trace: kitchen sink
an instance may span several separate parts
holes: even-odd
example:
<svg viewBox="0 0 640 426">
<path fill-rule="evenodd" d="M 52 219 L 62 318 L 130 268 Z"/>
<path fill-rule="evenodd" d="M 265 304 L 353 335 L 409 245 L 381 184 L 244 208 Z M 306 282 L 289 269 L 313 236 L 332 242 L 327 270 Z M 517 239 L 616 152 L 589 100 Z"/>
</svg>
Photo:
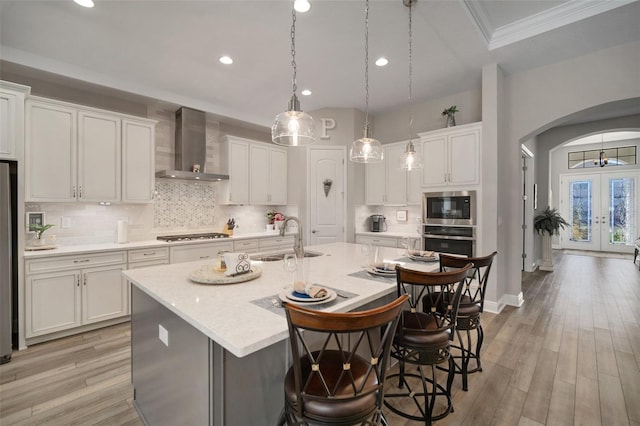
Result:
<svg viewBox="0 0 640 426">
<path fill-rule="evenodd" d="M 292 251 L 280 253 L 262 254 L 250 255 L 251 260 L 261 261 L 265 262 L 280 261 L 284 259 L 285 255 L 290 254 L 294 254 L 295 253 Z M 304 257 L 316 257 L 324 254 L 320 252 L 308 251 L 304 251 Z"/>
</svg>

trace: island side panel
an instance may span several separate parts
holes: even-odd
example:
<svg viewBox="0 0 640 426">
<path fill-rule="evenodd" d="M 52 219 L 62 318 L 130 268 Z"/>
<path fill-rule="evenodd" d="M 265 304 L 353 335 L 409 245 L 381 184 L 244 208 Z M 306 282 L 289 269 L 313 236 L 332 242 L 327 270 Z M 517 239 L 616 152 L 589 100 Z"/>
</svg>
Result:
<svg viewBox="0 0 640 426">
<path fill-rule="evenodd" d="M 208 338 L 132 284 L 131 289 L 132 308 L 131 327 L 132 382 L 134 387 L 134 403 L 138 412 L 143 418 L 146 424 L 157 426 L 166 425 L 210 425 L 209 372 L 210 358 Z M 159 339 L 159 325 L 167 331 L 168 346 Z"/>
</svg>

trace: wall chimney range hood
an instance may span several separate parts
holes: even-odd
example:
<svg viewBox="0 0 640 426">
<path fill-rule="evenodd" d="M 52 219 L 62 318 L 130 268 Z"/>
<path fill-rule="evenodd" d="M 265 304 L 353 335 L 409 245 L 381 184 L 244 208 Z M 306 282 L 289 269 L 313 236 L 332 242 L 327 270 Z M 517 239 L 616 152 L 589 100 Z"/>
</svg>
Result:
<svg viewBox="0 0 640 426">
<path fill-rule="evenodd" d="M 206 160 L 206 116 L 204 112 L 182 107 L 176 111 L 175 140 L 175 170 L 165 170 L 156 172 L 156 178 L 168 178 L 184 180 L 211 181 L 229 180 L 229 175 L 204 172 Z M 197 164 L 200 168 L 200 171 L 194 171 Z"/>
</svg>

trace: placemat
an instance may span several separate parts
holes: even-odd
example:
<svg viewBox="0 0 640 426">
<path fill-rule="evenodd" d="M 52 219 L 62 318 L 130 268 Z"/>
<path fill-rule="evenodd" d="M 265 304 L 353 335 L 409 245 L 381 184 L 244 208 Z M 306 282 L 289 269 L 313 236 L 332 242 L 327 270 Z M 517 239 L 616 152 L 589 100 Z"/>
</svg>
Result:
<svg viewBox="0 0 640 426">
<path fill-rule="evenodd" d="M 365 279 L 377 281 L 392 284 L 396 284 L 396 276 L 394 275 L 388 277 L 369 274 L 366 270 L 361 270 L 347 275 L 348 276 Z"/>
<path fill-rule="evenodd" d="M 250 303 L 265 309 L 269 311 L 284 317 L 285 315 L 285 311 L 277 294 L 250 301 Z M 333 301 L 322 304 L 308 306 L 308 308 L 313 309 L 321 310 L 335 305 L 351 298 L 359 296 L 358 294 L 325 286 L 323 286 L 334 291 L 338 294 L 338 297 Z"/>
</svg>

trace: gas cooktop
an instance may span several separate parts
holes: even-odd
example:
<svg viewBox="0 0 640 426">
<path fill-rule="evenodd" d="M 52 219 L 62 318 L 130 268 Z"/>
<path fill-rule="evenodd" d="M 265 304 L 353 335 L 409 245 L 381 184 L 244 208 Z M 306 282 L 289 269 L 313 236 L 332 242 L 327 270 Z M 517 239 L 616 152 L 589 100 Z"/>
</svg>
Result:
<svg viewBox="0 0 640 426">
<path fill-rule="evenodd" d="M 166 241 L 168 242 L 177 241 L 206 240 L 211 239 L 226 238 L 230 237 L 228 235 L 221 233 L 203 233 L 199 234 L 191 234 L 177 235 L 157 236 L 157 240 Z"/>
</svg>

